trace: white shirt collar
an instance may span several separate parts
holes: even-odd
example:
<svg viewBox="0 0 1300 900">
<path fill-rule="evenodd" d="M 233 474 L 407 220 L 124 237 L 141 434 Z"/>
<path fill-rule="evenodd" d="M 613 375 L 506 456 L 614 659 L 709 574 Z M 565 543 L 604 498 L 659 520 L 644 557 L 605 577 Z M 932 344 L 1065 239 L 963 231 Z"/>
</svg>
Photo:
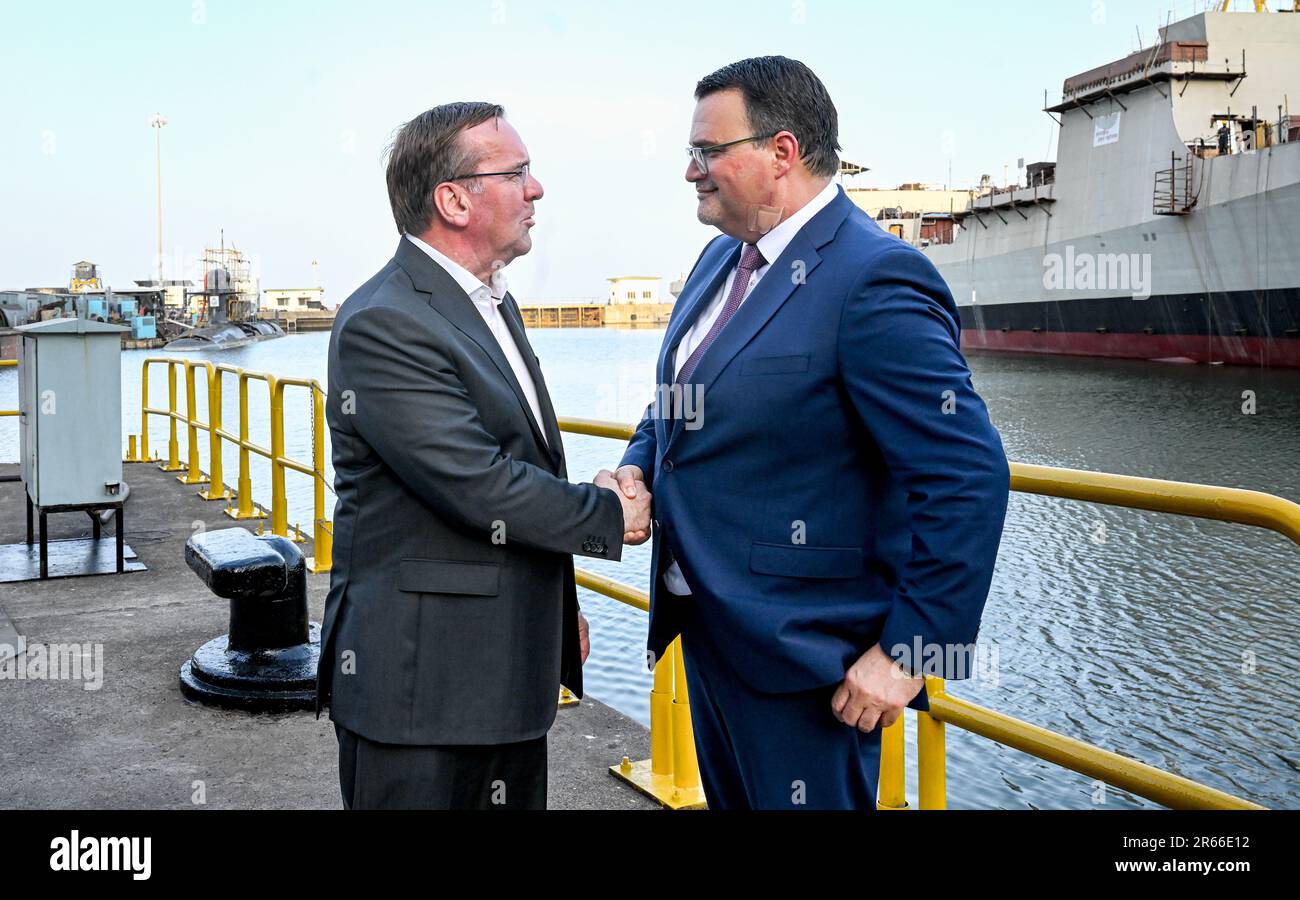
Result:
<svg viewBox="0 0 1300 900">
<path fill-rule="evenodd" d="M 495 270 L 492 276 L 492 287 L 488 286 L 461 265 L 414 235 L 406 233 L 405 237 L 422 250 L 448 273 L 475 303 L 486 302 L 490 299 L 499 305 L 507 290 L 506 277 L 501 269 Z"/>
<path fill-rule="evenodd" d="M 839 186 L 832 180 L 816 195 L 802 207 L 759 239 L 756 244 L 766 263 L 770 264 L 775 261 L 807 222 L 835 199 L 839 192 Z"/>
</svg>

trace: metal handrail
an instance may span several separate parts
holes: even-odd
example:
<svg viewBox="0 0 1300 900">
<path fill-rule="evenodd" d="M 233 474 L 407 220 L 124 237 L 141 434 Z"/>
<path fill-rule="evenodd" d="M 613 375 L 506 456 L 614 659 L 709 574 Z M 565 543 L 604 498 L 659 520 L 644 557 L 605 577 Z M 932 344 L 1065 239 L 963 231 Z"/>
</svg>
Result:
<svg viewBox="0 0 1300 900">
<path fill-rule="evenodd" d="M 1009 462 L 1011 491 L 1037 494 L 1255 526 L 1275 531 L 1300 544 L 1300 504 L 1277 496 L 1257 491 L 1021 463 Z M 628 440 L 635 431 L 635 425 L 577 418 L 559 418 L 560 430 L 579 434 Z"/>
<path fill-rule="evenodd" d="M 16 417 L 20 415 L 20 411 L 16 409 L 10 410 L 0 409 L 0 417 Z M 0 360 L 0 368 L 7 367 L 17 367 L 17 360 Z"/>
<path fill-rule="evenodd" d="M 130 437 L 126 462 L 154 461 L 149 454 L 149 416 L 161 416 L 169 421 L 168 457 L 159 464 L 164 471 L 184 471 L 177 479 L 186 485 L 207 484 L 198 494 L 205 499 L 234 501 L 228 505 L 227 514 L 236 519 L 259 519 L 267 517 L 252 500 L 250 458 L 253 453 L 270 461 L 273 500 L 270 509 L 271 533 L 289 537 L 285 471 L 290 470 L 313 477 L 313 556 L 307 560 L 312 573 L 328 573 L 332 564 L 333 527 L 325 512 L 324 391 L 315 379 L 282 378 L 229 365 L 180 358 L 152 357 L 144 359 L 141 372 L 141 425 L 137 449 L 136 435 Z M 310 465 L 287 455 L 284 446 L 284 390 L 289 387 L 305 387 L 310 392 L 313 430 L 313 458 Z M 248 382 L 261 381 L 267 385 L 270 404 L 271 447 L 263 447 L 249 438 Z M 237 376 L 239 393 L 239 434 L 233 434 L 223 428 L 222 417 L 224 375 Z M 168 408 L 149 407 L 150 365 L 166 365 L 168 374 Z M 233 495 L 222 479 L 222 441 L 238 446 L 240 457 L 239 479 Z M 198 432 L 208 432 L 210 473 L 201 472 L 198 445 Z M 207 393 L 207 422 L 200 417 L 197 402 L 197 374 L 202 369 Z M 178 408 L 178 369 L 185 372 L 186 408 L 183 413 Z M 182 466 L 179 453 L 178 422 L 186 428 L 187 464 Z M 300 527 L 295 526 L 295 540 L 303 540 Z"/>
<path fill-rule="evenodd" d="M 942 678 L 925 677 L 930 712 L 917 711 L 918 799 L 920 809 L 946 809 L 946 749 L 944 727 L 947 723 L 1173 808 L 1264 809 L 1258 804 L 947 694 Z M 1300 544 L 1300 504 L 1263 492 L 1010 462 L 1010 490 L 1249 525 L 1274 530 Z M 903 717 L 883 730 L 878 801 L 880 809 L 906 809 L 904 770 Z M 579 584 L 641 609 L 648 609 L 648 596 L 627 585 L 577 569 Z M 588 419 L 560 418 L 560 429 L 571 433 L 626 440 L 636 431 L 633 425 Z"/>
<path fill-rule="evenodd" d="M 273 375 L 199 361 L 151 357 L 142 365 L 141 428 L 138 454 L 131 435 L 129 462 L 149 462 L 148 430 L 150 414 L 169 420 L 168 459 L 159 466 L 167 471 L 187 471 L 177 479 L 188 484 L 208 482 L 207 500 L 230 497 L 220 479 L 221 440 L 240 447 L 240 479 L 235 493 L 239 506 L 226 511 L 234 518 L 265 518 L 252 501 L 248 470 L 251 453 L 268 459 L 272 467 L 271 530 L 287 537 L 287 504 L 284 488 L 285 469 L 309 475 L 314 481 L 316 572 L 330 571 L 333 525 L 324 515 L 324 391 L 314 379 L 279 379 Z M 926 676 L 930 712 L 918 712 L 918 802 L 921 808 L 946 808 L 946 723 L 1175 808 L 1263 808 L 1246 800 L 966 701 L 947 693 L 942 679 Z M 1011 490 L 1243 524 L 1272 529 L 1300 545 L 1300 504 L 1261 492 L 1011 462 Z M 663 785 L 665 803 L 690 806 L 699 789 L 680 645 L 675 642 L 663 659 L 656 661 L 651 703 L 651 775 Z M 284 388 L 306 387 L 312 396 L 313 460 L 311 466 L 284 454 Z M 906 808 L 903 757 L 903 717 L 882 733 L 879 805 L 882 809 Z M 271 448 L 256 445 L 248 436 L 248 381 L 266 382 L 271 402 Z M 650 610 L 647 592 L 579 568 L 575 573 L 577 584 L 643 611 Z M 561 431 L 619 440 L 629 440 L 636 427 L 623 423 L 567 417 L 558 419 Z M 233 435 L 221 425 L 221 386 L 225 373 L 239 377 L 240 433 Z M 149 365 L 168 366 L 168 409 L 149 407 Z M 213 472 L 205 477 L 198 468 L 198 431 L 208 431 Z M 207 378 L 209 421 L 200 420 L 196 406 L 197 372 L 201 367 Z M 179 456 L 178 422 L 187 428 L 188 466 L 182 466 Z M 186 376 L 186 412 L 178 410 L 178 368 Z M 632 779 L 634 767 L 626 760 L 614 770 Z"/>
<path fill-rule="evenodd" d="M 1011 463 L 1011 489 L 1017 491 L 1248 525 L 1265 528 L 1280 533 L 1300 545 L 1300 504 L 1271 494 L 1249 490 L 1019 463 Z"/>
<path fill-rule="evenodd" d="M 938 683 L 939 691 L 929 697 L 930 715 L 936 722 L 951 724 L 1018 750 L 1176 809 L 1264 809 L 1262 806 L 1191 780 L 961 699 L 943 691 L 941 679 L 927 678 L 927 689 Z"/>
</svg>

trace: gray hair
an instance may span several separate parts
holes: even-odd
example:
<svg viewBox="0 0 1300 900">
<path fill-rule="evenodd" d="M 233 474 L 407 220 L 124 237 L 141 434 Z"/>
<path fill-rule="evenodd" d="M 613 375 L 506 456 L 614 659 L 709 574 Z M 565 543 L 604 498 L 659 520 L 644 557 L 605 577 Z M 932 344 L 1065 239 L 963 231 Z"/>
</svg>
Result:
<svg viewBox="0 0 1300 900">
<path fill-rule="evenodd" d="M 483 102 L 454 102 L 431 108 L 401 126 L 387 150 L 386 179 L 391 208 L 399 232 L 419 235 L 429 227 L 434 217 L 433 191 L 437 185 L 476 168 L 482 159 L 459 140 L 460 132 L 506 114 L 502 105 Z M 473 181 L 468 185 L 473 192 L 479 190 L 479 182 Z"/>
</svg>

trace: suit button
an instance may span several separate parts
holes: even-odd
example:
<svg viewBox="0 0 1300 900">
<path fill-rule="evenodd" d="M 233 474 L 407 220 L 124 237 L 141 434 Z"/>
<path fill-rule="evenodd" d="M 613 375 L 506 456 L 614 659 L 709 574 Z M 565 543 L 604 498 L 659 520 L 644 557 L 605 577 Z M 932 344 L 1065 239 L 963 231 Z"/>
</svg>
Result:
<svg viewBox="0 0 1300 900">
<path fill-rule="evenodd" d="M 673 464 L 671 460 L 665 459 L 662 463 L 661 467 L 662 471 L 667 472 L 673 472 Z"/>
<path fill-rule="evenodd" d="M 658 519 L 652 519 L 652 525 L 654 529 L 660 529 L 660 523 Z"/>
</svg>

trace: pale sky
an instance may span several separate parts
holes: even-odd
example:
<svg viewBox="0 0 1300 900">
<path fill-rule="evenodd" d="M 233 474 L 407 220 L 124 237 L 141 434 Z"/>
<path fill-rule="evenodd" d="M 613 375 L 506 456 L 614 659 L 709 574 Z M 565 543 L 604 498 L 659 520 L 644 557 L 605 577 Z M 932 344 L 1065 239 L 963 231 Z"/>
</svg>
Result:
<svg viewBox="0 0 1300 900">
<path fill-rule="evenodd" d="M 257 262 L 263 288 L 308 286 L 316 259 L 328 303 L 338 303 L 390 259 L 398 238 L 386 197 L 381 153 L 395 127 L 430 106 L 457 99 L 501 102 L 527 145 L 546 194 L 538 203 L 533 251 L 506 270 L 520 300 L 605 295 L 607 277 L 624 274 L 676 276 L 688 268 L 713 232 L 695 220 L 693 191 L 683 178 L 694 85 L 701 76 L 739 58 L 776 53 L 801 59 L 820 75 L 838 108 L 843 158 L 871 167 L 859 186 L 893 187 L 902 182 L 948 182 L 967 187 L 987 172 L 1000 182 L 1005 166 L 1055 157 L 1055 126 L 1042 109 L 1044 88 L 1054 103 L 1065 77 L 1123 56 L 1155 40 L 1157 25 L 1201 11 L 1207 0 L 895 0 L 714 0 L 642 2 L 281 2 L 277 0 L 134 0 L 120 3 L 0 2 L 0 32 L 6 45 L 0 69 L 0 290 L 66 284 L 73 261 L 98 261 L 109 285 L 121 287 L 151 276 L 156 249 L 154 112 L 169 119 L 162 133 L 164 244 L 167 276 L 192 275 L 201 249 L 225 237 Z"/>
</svg>

